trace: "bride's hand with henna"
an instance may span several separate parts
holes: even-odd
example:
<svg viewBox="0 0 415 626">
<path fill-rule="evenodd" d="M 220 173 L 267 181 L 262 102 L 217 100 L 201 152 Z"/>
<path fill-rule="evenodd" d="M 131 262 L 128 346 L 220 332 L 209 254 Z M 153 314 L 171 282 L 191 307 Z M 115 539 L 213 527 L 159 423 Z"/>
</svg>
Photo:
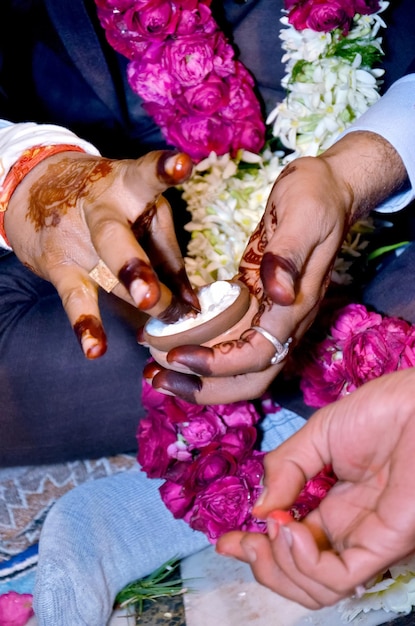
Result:
<svg viewBox="0 0 415 626">
<path fill-rule="evenodd" d="M 346 136 L 321 156 L 299 158 L 287 166 L 278 178 L 270 195 L 263 218 L 250 239 L 241 261 L 239 279 L 246 283 L 258 303 L 258 312 L 239 339 L 218 344 L 213 347 L 185 346 L 175 348 L 168 353 L 167 360 L 173 370 L 166 370 L 153 363 L 146 367 L 145 376 L 157 390 L 176 395 L 190 402 L 202 404 L 229 402 L 260 397 L 285 364 L 269 365 L 276 350 L 270 341 L 250 327 L 255 326 L 265 329 L 283 343 L 291 336 L 294 344 L 300 340 L 313 321 L 330 280 L 332 266 L 346 233 L 353 221 L 366 214 L 394 189 L 405 178 L 406 173 L 399 156 L 385 140 L 373 133 L 357 132 Z"/>
<path fill-rule="evenodd" d="M 98 264 L 109 269 L 109 290 L 141 310 L 170 322 L 191 309 L 198 309 L 198 301 L 189 283 L 175 234 L 171 209 L 162 192 L 169 187 L 183 182 L 191 174 L 192 164 L 188 155 L 158 150 L 136 160 L 112 160 L 77 152 L 63 152 L 47 158 L 34 167 L 23 179 L 11 196 L 5 216 L 5 231 L 11 246 L 21 262 L 38 275 L 52 283 L 58 291 L 70 322 L 87 358 L 97 358 L 106 351 L 106 338 L 98 306 L 98 285 L 90 273 Z"/>
</svg>

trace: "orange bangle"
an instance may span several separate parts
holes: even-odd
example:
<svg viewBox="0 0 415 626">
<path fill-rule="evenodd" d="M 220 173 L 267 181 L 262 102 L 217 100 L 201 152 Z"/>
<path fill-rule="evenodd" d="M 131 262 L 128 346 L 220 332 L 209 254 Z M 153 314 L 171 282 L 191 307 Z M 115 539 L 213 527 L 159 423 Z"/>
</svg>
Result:
<svg viewBox="0 0 415 626">
<path fill-rule="evenodd" d="M 10 245 L 7 239 L 4 228 L 4 216 L 8 206 L 9 201 L 14 191 L 18 185 L 29 172 L 39 163 L 46 158 L 55 154 L 66 151 L 72 151 L 85 152 L 85 150 L 78 146 L 70 144 L 56 144 L 58 145 L 38 146 L 34 146 L 25 150 L 18 160 L 16 161 L 7 174 L 3 184 L 0 188 L 0 234 L 4 239 L 7 245 Z"/>
</svg>

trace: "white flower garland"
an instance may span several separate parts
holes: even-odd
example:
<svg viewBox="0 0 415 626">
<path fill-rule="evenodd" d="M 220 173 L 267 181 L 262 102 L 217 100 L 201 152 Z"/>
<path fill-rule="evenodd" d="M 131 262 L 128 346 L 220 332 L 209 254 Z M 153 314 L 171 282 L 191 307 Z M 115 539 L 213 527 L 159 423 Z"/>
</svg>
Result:
<svg viewBox="0 0 415 626">
<path fill-rule="evenodd" d="M 376 578 L 361 598 L 353 598 L 347 599 L 338 604 L 338 608 L 341 613 L 343 622 L 350 622 L 363 613 L 367 613 L 371 611 L 382 610 L 386 612 L 407 614 L 411 612 L 413 606 L 415 606 L 415 554 L 403 560 L 388 570 L 389 576 Z"/>
<path fill-rule="evenodd" d="M 376 50 L 382 54 L 379 29 L 386 26 L 380 15 L 390 3 L 381 0 L 379 12 L 368 15 L 356 15 L 348 35 L 344 36 L 338 31 L 323 33 L 307 29 L 299 31 L 289 24 L 285 14 L 281 19 L 282 27 L 280 35 L 284 52 L 285 74 L 282 85 L 287 89 L 287 95 L 268 116 L 267 123 L 273 134 L 290 153 L 272 152 L 267 146 L 259 156 L 241 150 L 236 159 L 231 159 L 229 155 L 218 156 L 214 153 L 197 165 L 191 179 L 182 187 L 191 219 L 185 228 L 192 233 L 185 264 L 191 280 L 195 286 L 216 280 L 232 278 L 237 272 L 239 263 L 249 237 L 263 214 L 269 194 L 278 175 L 289 161 L 301 156 L 315 156 L 331 145 L 347 126 L 379 99 L 379 80 L 384 70 L 371 68 L 371 60 L 364 52 Z M 371 226 L 369 221 L 357 225 L 346 241 L 333 272 L 333 280 L 347 283 L 350 279 L 346 272 L 351 263 L 342 256 L 358 256 L 368 242 L 361 239 L 361 233 Z"/>
</svg>

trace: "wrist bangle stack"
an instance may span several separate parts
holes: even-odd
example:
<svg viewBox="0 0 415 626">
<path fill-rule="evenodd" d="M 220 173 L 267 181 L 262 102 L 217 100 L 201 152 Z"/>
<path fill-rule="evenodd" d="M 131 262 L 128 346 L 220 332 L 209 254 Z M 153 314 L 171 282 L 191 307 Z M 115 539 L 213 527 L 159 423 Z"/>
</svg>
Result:
<svg viewBox="0 0 415 626">
<path fill-rule="evenodd" d="M 58 145 L 34 146 L 25 150 L 9 171 L 3 183 L 0 187 L 0 233 L 7 245 L 10 245 L 7 239 L 4 228 L 4 216 L 8 206 L 9 201 L 15 189 L 27 174 L 38 164 L 43 160 L 48 157 L 61 152 L 72 151 L 85 152 L 85 150 L 79 146 L 68 144 L 56 144 Z"/>
</svg>

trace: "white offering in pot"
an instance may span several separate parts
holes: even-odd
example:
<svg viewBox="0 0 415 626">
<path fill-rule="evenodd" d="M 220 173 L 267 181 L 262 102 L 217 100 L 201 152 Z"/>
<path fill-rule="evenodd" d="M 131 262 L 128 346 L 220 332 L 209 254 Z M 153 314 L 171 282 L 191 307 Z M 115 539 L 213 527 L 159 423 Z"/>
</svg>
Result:
<svg viewBox="0 0 415 626">
<path fill-rule="evenodd" d="M 176 334 L 203 324 L 215 317 L 229 307 L 233 303 L 240 294 L 241 289 L 239 284 L 226 281 L 217 281 L 201 288 L 198 292 L 198 297 L 201 308 L 201 312 L 195 316 L 189 315 L 182 318 L 176 322 L 171 324 L 167 324 L 153 317 L 147 324 L 146 329 L 147 333 L 153 336 L 163 336 Z"/>
<path fill-rule="evenodd" d="M 146 324 L 144 330 L 144 337 L 149 346 L 154 358 L 160 362 L 159 352 L 167 352 L 176 346 L 193 344 L 194 345 L 205 345 L 219 342 L 227 338 L 239 338 L 239 323 L 249 311 L 250 320 L 257 309 L 257 303 L 255 298 L 251 298 L 248 288 L 242 282 L 236 281 L 217 281 L 199 289 L 198 296 L 201 307 L 201 312 L 195 316 L 187 316 L 172 324 L 166 324 L 155 318 L 151 318 Z M 250 326 L 249 322 L 246 327 Z"/>
</svg>

